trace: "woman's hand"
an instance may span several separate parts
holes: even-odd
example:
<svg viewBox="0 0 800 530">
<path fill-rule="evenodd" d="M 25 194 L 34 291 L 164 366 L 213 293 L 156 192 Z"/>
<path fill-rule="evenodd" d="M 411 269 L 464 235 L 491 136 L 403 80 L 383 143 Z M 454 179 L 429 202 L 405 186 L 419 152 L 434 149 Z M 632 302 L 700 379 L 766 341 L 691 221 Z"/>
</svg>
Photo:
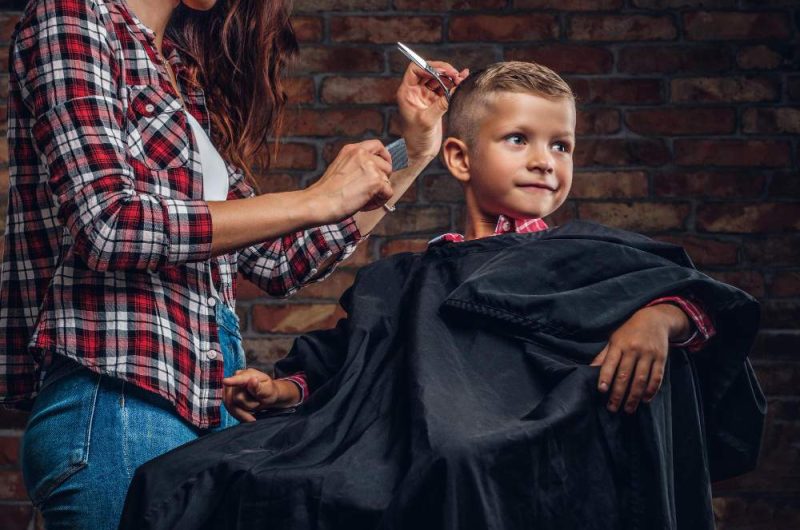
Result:
<svg viewBox="0 0 800 530">
<path fill-rule="evenodd" d="M 296 385 L 289 381 L 274 379 L 267 374 L 254 369 L 246 369 L 244 370 L 237 370 L 233 376 L 223 379 L 224 393 L 223 399 L 226 408 L 232 416 L 243 422 L 251 422 L 255 420 L 254 412 L 267 408 L 278 407 L 289 407 L 297 403 L 300 399 L 300 392 Z"/>
<path fill-rule="evenodd" d="M 592 362 L 592 366 L 602 365 L 597 388 L 604 393 L 611 389 L 611 394 L 608 401 L 608 408 L 612 413 L 618 410 L 627 391 L 625 406 L 626 413 L 635 412 L 641 400 L 648 402 L 653 399 L 660 388 L 664 375 L 670 339 L 679 340 L 687 335 L 690 327 L 690 321 L 682 309 L 670 304 L 660 304 L 640 309 L 612 334 L 608 343 Z"/>
<path fill-rule="evenodd" d="M 322 206 L 323 217 L 322 224 L 339 221 L 359 211 L 367 211 L 381 207 L 394 194 L 389 178 L 392 172 L 391 156 L 382 143 L 378 140 L 368 140 L 359 143 L 345 145 L 320 179 L 305 191 L 314 196 L 313 204 Z"/>
<path fill-rule="evenodd" d="M 404 74 L 396 95 L 402 122 L 402 134 L 407 146 L 409 160 L 432 159 L 438 154 L 442 139 L 442 118 L 448 108 L 448 102 L 440 86 L 429 73 L 410 62 Z M 469 75 L 468 69 L 459 72 L 447 62 L 429 61 L 430 66 L 453 79 L 456 86 Z"/>
</svg>

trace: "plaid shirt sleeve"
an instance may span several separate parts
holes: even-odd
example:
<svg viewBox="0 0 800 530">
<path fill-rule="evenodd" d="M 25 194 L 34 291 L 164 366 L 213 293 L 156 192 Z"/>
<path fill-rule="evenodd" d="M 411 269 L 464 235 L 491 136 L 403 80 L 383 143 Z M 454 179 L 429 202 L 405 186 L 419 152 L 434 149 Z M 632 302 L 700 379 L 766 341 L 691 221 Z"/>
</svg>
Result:
<svg viewBox="0 0 800 530">
<path fill-rule="evenodd" d="M 201 200 L 183 200 L 141 193 L 136 190 L 133 170 L 126 160 L 125 123 L 126 109 L 119 58 L 113 53 L 109 31 L 97 14 L 97 7 L 92 0 L 43 0 L 29 16 L 34 17 L 25 38 L 16 42 L 14 75 L 18 78 L 24 102 L 35 117 L 33 132 L 37 148 L 49 170 L 49 184 L 57 210 L 58 220 L 67 227 L 74 241 L 74 250 L 92 270 L 101 271 L 128 269 L 155 270 L 165 266 L 208 259 L 211 253 L 212 222 L 207 204 Z"/>
<path fill-rule="evenodd" d="M 686 348 L 690 351 L 695 352 L 701 350 L 705 345 L 716 333 L 713 323 L 707 313 L 702 309 L 698 303 L 679 296 L 669 296 L 656 299 L 649 303 L 647 307 L 659 304 L 667 303 L 675 305 L 683 310 L 689 318 L 693 325 L 694 330 L 688 339 L 679 343 L 671 343 L 671 347 Z"/>
</svg>

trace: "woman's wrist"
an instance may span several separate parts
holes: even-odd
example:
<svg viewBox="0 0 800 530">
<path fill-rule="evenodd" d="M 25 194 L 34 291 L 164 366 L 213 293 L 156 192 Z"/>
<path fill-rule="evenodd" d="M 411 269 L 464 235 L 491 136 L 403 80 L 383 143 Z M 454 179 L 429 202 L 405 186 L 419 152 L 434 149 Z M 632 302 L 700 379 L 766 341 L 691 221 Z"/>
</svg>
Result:
<svg viewBox="0 0 800 530">
<path fill-rule="evenodd" d="M 274 405 L 274 407 L 281 408 L 291 407 L 298 404 L 301 399 L 301 394 L 297 384 L 289 380 L 280 379 L 276 379 L 275 382 L 278 387 L 278 399 Z"/>
</svg>

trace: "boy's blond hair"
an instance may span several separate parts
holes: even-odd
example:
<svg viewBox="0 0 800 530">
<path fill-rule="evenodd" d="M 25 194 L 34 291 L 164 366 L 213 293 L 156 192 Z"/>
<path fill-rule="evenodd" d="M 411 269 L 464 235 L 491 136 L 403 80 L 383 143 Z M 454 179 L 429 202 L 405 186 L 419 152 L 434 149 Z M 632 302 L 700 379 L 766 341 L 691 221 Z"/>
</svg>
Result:
<svg viewBox="0 0 800 530">
<path fill-rule="evenodd" d="M 495 93 L 504 92 L 527 93 L 551 99 L 569 99 L 574 102 L 576 97 L 570 87 L 556 72 L 545 66 L 533 62 L 513 61 L 493 63 L 484 69 L 470 75 L 457 89 L 452 97 L 446 119 L 446 136 L 458 138 L 469 145 L 473 142 L 490 96 Z"/>
</svg>

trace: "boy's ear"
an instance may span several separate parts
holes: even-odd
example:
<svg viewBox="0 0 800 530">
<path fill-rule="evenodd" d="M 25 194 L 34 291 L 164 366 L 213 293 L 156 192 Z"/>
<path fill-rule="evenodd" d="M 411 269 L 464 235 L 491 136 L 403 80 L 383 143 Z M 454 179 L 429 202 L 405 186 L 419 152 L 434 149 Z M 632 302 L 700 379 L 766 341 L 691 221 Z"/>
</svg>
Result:
<svg viewBox="0 0 800 530">
<path fill-rule="evenodd" d="M 458 180 L 463 183 L 468 182 L 470 178 L 469 171 L 469 158 L 467 146 L 462 140 L 452 137 L 448 137 L 443 141 L 442 148 L 442 161 L 452 175 Z"/>
</svg>

